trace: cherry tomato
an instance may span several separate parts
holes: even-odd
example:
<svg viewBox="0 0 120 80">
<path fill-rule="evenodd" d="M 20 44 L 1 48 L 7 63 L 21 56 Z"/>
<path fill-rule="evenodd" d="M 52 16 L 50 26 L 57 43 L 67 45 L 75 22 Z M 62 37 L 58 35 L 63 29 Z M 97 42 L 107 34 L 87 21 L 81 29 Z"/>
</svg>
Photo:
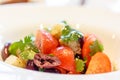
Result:
<svg viewBox="0 0 120 80">
<path fill-rule="evenodd" d="M 35 42 L 36 46 L 40 49 L 41 52 L 45 54 L 49 54 L 51 50 L 56 48 L 58 46 L 58 42 L 51 34 L 47 32 L 42 30 L 38 30 L 37 33 Z"/>
<path fill-rule="evenodd" d="M 90 53 L 90 47 L 91 43 L 92 43 L 97 39 L 95 35 L 93 34 L 87 34 L 89 35 L 85 35 L 84 44 L 83 43 L 82 53 L 82 57 L 87 59 L 86 65 L 87 67 L 89 63 L 91 58 Z"/>
<path fill-rule="evenodd" d="M 52 54 L 60 59 L 61 63 L 62 64 L 58 67 L 60 67 L 68 71 L 70 71 L 74 73 L 75 71 L 75 65 L 74 54 L 72 50 L 70 49 L 72 48 L 62 46 L 57 48 L 51 52 Z"/>
</svg>

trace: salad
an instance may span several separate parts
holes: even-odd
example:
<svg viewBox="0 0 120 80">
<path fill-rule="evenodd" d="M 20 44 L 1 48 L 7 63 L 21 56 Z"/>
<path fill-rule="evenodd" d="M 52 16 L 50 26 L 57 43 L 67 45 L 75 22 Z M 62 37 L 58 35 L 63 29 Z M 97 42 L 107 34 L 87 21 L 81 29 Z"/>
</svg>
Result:
<svg viewBox="0 0 120 80">
<path fill-rule="evenodd" d="M 35 35 L 28 35 L 26 36 L 22 39 L 18 41 L 5 44 L 1 52 L 1 54 L 3 61 L 9 64 L 19 67 L 27 69 L 36 71 L 53 73 L 64 74 L 94 74 L 110 72 L 112 71 L 111 64 L 111 62 L 109 58 L 104 52 L 104 47 L 102 43 L 97 37 L 95 34 L 86 34 L 79 31 L 71 27 L 66 21 L 62 21 L 61 23 L 57 24 L 50 28 L 46 28 L 37 30 Z"/>
</svg>

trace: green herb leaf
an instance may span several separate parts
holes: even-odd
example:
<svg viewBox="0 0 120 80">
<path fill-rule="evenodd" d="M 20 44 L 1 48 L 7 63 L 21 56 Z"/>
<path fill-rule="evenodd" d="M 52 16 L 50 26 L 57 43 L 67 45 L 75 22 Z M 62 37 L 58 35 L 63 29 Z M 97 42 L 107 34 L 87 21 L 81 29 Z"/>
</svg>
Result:
<svg viewBox="0 0 120 80">
<path fill-rule="evenodd" d="M 85 61 L 84 61 L 81 59 L 76 58 L 75 60 L 76 66 L 76 71 L 78 72 L 82 72 L 85 68 Z"/>
<path fill-rule="evenodd" d="M 69 25 L 66 25 L 64 29 L 62 31 L 61 40 L 63 40 L 63 42 L 76 41 L 78 41 L 79 38 L 83 37 L 83 34 L 81 32 L 71 28 Z"/>
<path fill-rule="evenodd" d="M 79 32 L 75 30 L 72 30 L 70 33 L 70 41 L 78 41 L 78 39 L 82 37 L 82 34 Z"/>
<path fill-rule="evenodd" d="M 62 30 L 62 34 L 63 36 L 67 36 L 71 31 L 71 30 L 70 26 L 66 25 L 64 29 Z"/>
<path fill-rule="evenodd" d="M 23 43 L 31 43 L 32 41 L 32 40 L 31 36 L 26 36 L 23 41 L 25 42 Z"/>
<path fill-rule="evenodd" d="M 29 52 L 33 51 L 33 52 L 36 52 L 36 53 L 40 51 L 37 49 L 33 43 L 34 42 L 32 39 L 33 39 L 33 36 L 26 36 L 24 39 L 17 42 L 12 43 L 9 48 L 9 52 L 10 52 L 10 54 L 16 55 L 15 56 L 19 56 L 19 54 L 21 54 L 22 53 L 22 55 L 23 55 L 23 53 L 25 53 L 24 55 L 26 55 Z M 26 56 L 24 56 L 25 58 Z M 22 52 L 24 52 L 22 53 Z M 29 54 L 28 55 L 29 55 Z M 22 57 L 23 57 L 23 56 Z"/>
<path fill-rule="evenodd" d="M 9 50 L 10 54 L 16 55 L 20 53 L 24 50 L 25 45 L 24 45 L 22 40 L 18 41 L 20 42 L 15 42 L 10 45 Z"/>
<path fill-rule="evenodd" d="M 103 45 L 97 40 L 96 40 L 90 45 L 90 49 L 91 53 L 90 51 L 90 56 L 92 56 L 97 52 L 102 52 L 104 49 Z"/>
</svg>

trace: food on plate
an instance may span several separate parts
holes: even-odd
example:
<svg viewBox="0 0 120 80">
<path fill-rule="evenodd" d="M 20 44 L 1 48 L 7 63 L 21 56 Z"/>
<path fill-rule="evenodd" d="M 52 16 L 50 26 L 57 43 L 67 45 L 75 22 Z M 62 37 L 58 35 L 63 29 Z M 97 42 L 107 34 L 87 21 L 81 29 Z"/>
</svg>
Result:
<svg viewBox="0 0 120 80">
<path fill-rule="evenodd" d="M 5 61 L 5 62 L 18 67 L 23 67 L 24 69 L 25 65 L 25 64 L 23 60 L 18 57 L 14 56 L 15 55 L 10 55 Z"/>
<path fill-rule="evenodd" d="M 102 44 L 97 38 L 94 34 L 87 34 L 83 37 L 85 37 L 84 42 L 84 44 L 82 50 L 82 56 L 87 58 L 86 66 L 88 67 L 88 65 L 90 61 L 92 56 L 97 52 L 102 52 L 103 50 L 103 45 Z"/>
<path fill-rule="evenodd" d="M 109 58 L 103 53 L 99 52 L 98 52 L 94 55 L 93 56 L 90 61 L 88 68 L 86 72 L 86 74 L 93 74 L 97 73 L 110 72 L 111 71 L 111 67 Z"/>
<path fill-rule="evenodd" d="M 95 34 L 87 34 L 77 30 L 68 25 L 66 21 L 62 21 L 61 23 L 57 24 L 50 28 L 46 28 L 37 30 L 35 35 L 29 35 L 18 41 L 10 43 L 5 44 L 1 52 L 2 53 L 1 55 L 3 59 L 3 61 L 9 64 L 19 67 L 31 70 L 39 71 L 44 72 L 56 73 L 63 74 L 93 74 L 110 72 L 112 71 L 111 62 L 109 58 L 104 52 L 104 47 L 101 41 Z"/>
</svg>

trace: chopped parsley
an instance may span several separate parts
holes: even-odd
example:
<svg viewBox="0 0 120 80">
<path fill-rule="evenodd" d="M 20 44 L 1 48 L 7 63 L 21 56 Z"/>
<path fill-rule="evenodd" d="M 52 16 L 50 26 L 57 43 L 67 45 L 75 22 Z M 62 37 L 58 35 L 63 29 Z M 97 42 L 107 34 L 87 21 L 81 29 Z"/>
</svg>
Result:
<svg viewBox="0 0 120 80">
<path fill-rule="evenodd" d="M 90 49 L 91 53 L 90 51 L 90 56 L 92 56 L 97 52 L 102 52 L 104 49 L 103 45 L 97 40 L 96 40 L 90 45 Z"/>
<path fill-rule="evenodd" d="M 66 22 L 64 22 L 65 26 L 63 30 L 62 29 L 61 39 L 62 41 L 68 43 L 70 41 L 78 41 L 79 38 L 83 37 L 83 34 L 81 32 L 74 29 L 72 29 L 69 25 L 68 26 Z"/>
</svg>

